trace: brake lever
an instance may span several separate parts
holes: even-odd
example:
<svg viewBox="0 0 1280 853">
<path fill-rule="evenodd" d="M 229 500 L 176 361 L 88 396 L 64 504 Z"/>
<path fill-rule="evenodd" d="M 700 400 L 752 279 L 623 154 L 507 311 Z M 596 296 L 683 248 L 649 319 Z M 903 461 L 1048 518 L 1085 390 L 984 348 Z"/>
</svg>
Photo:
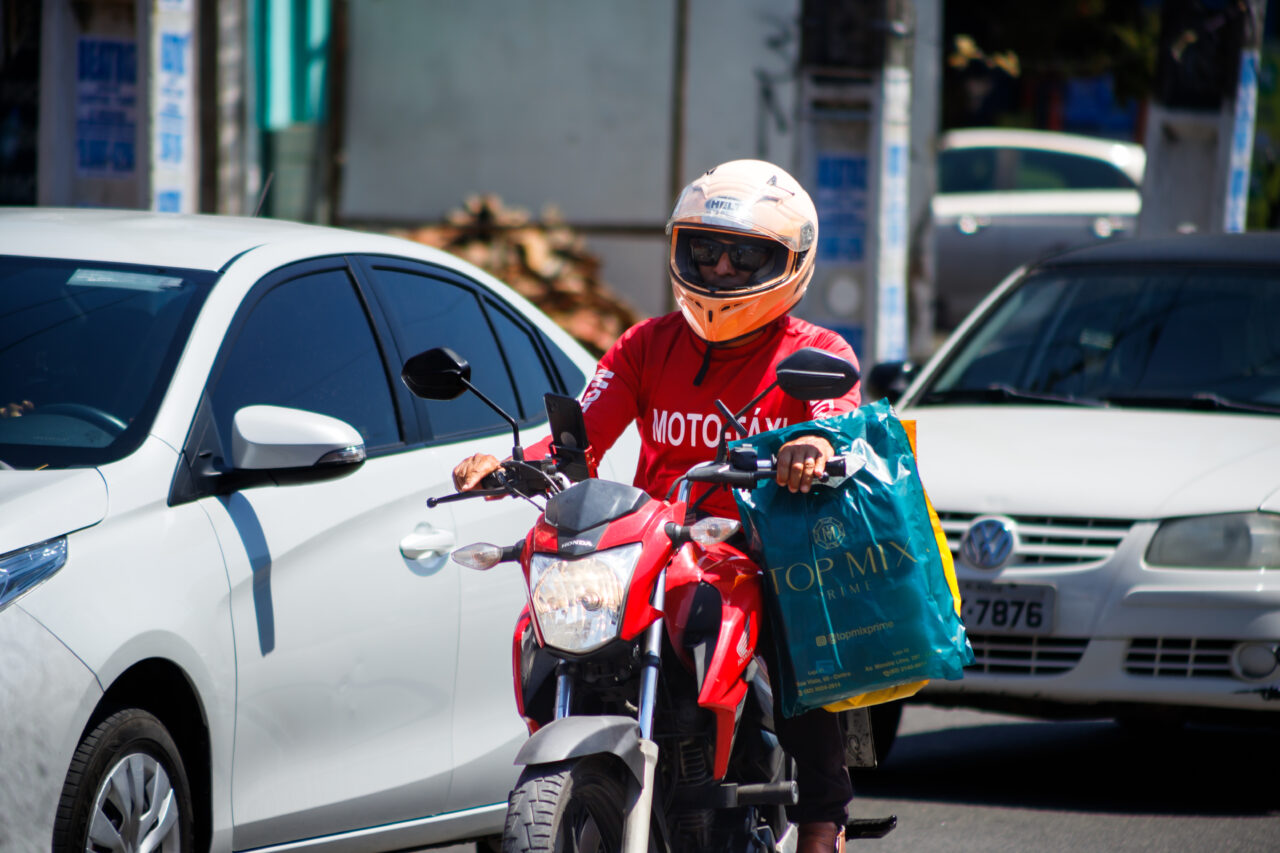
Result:
<svg viewBox="0 0 1280 853">
<path fill-rule="evenodd" d="M 464 492 L 457 492 L 440 497 L 431 497 L 427 499 L 426 504 L 428 508 L 433 508 L 441 504 L 474 498 L 480 498 L 509 495 L 511 493 L 505 488 L 494 488 L 490 489 L 477 489 Z"/>
</svg>

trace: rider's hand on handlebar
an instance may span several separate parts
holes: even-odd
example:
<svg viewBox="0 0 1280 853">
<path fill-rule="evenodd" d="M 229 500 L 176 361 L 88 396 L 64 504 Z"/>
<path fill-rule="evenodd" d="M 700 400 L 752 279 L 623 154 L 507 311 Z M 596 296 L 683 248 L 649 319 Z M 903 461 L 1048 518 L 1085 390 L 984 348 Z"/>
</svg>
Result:
<svg viewBox="0 0 1280 853">
<path fill-rule="evenodd" d="M 816 435 L 806 435 L 797 438 L 783 445 L 778 451 L 776 466 L 778 485 L 787 487 L 791 492 L 809 492 L 815 478 L 819 478 L 824 474 L 826 461 L 834 455 L 834 449 L 827 439 Z"/>
<path fill-rule="evenodd" d="M 497 458 L 488 454 L 480 453 L 472 455 L 457 465 L 453 471 L 453 481 L 456 489 L 460 492 L 470 491 L 480 487 L 480 481 L 486 476 L 501 469 L 501 464 Z"/>
</svg>

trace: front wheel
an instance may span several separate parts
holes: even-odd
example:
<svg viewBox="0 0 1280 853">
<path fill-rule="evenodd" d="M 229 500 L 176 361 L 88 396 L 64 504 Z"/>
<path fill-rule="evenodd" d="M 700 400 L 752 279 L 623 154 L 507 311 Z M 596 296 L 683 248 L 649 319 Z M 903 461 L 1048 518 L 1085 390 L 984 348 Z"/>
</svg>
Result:
<svg viewBox="0 0 1280 853">
<path fill-rule="evenodd" d="M 189 853 L 194 850 L 194 814 L 189 785 L 179 751 L 164 725 L 154 715 L 139 709 L 126 709 L 107 717 L 82 739 L 72 759 L 56 815 L 52 848 L 56 851 L 108 851 L 172 853 Z"/>
<path fill-rule="evenodd" d="M 610 853 L 621 848 L 626 797 L 626 770 L 617 762 L 603 756 L 588 757 L 547 765 L 532 766 L 525 769 L 510 796 L 502 844 L 503 853 Z"/>
</svg>

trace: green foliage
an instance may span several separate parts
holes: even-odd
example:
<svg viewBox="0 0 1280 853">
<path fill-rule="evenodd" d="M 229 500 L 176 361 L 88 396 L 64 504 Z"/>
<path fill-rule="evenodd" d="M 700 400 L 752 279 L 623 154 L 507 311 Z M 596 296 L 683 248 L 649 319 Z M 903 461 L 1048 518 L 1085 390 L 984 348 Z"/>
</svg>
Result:
<svg viewBox="0 0 1280 853">
<path fill-rule="evenodd" d="M 1112 74 L 1117 100 L 1146 99 L 1153 85 L 1160 24 L 1159 7 L 1139 0 L 1081 0 L 1041 2 L 1022 0 L 948 0 L 944 8 L 944 31 L 950 60 L 957 36 L 969 36 L 984 57 L 1014 56 L 1020 76 L 1030 79 L 1061 79 Z M 948 71 L 955 70 L 955 65 L 948 63 Z"/>
</svg>

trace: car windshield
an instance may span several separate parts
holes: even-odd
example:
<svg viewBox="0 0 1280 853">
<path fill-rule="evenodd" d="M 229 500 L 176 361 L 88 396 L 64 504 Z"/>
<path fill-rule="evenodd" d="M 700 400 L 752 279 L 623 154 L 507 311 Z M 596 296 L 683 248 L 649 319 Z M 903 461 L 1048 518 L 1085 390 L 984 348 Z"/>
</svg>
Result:
<svg viewBox="0 0 1280 853">
<path fill-rule="evenodd" d="M 915 400 L 922 405 L 955 402 L 1129 406 L 1251 412 L 1280 413 L 1280 275 L 1255 268 L 1184 265 L 1045 270 L 1027 277 L 970 331 Z"/>
<path fill-rule="evenodd" d="M 210 273 L 147 267 L 0 256 L 0 468 L 34 469 L 92 466 L 123 458 L 145 438 L 196 314 L 216 276 Z"/>
</svg>

